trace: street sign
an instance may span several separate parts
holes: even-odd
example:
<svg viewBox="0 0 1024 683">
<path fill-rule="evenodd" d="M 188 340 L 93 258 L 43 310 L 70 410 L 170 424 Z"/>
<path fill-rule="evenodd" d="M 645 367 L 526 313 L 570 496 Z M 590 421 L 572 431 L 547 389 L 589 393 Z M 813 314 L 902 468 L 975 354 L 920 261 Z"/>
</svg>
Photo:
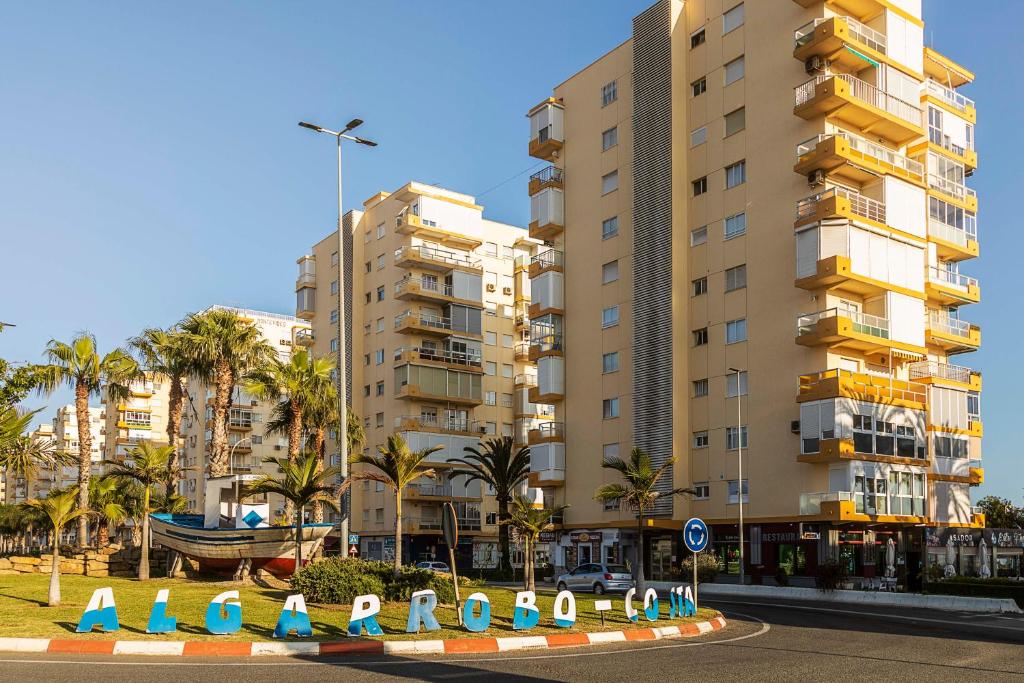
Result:
<svg viewBox="0 0 1024 683">
<path fill-rule="evenodd" d="M 354 544 L 349 547 L 349 555 L 352 557 L 356 557 L 358 554 L 358 546 Z"/>
<path fill-rule="evenodd" d="M 691 518 L 685 523 L 683 531 L 684 543 L 689 550 L 695 553 L 701 552 L 706 548 L 709 538 L 708 529 L 704 521 L 699 518 Z"/>
<path fill-rule="evenodd" d="M 358 545 L 360 540 L 359 534 L 353 533 L 348 533 L 348 545 Z"/>
<path fill-rule="evenodd" d="M 453 549 L 458 545 L 458 528 L 456 515 L 454 507 L 450 502 L 444 504 L 442 511 L 442 531 L 446 544 Z"/>
</svg>

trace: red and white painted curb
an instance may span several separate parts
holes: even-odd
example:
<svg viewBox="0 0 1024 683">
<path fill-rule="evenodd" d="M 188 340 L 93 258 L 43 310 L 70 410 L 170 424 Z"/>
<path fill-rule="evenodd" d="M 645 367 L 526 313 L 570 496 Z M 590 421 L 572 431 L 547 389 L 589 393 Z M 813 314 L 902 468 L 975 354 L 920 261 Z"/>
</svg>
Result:
<svg viewBox="0 0 1024 683">
<path fill-rule="evenodd" d="M 672 626 L 590 633 L 570 633 L 542 636 L 391 641 L 353 640 L 330 642 L 275 641 L 255 642 L 207 641 L 78 640 L 60 639 L 0 638 L 0 652 L 178 656 L 324 656 L 362 655 L 373 654 L 402 655 L 482 654 L 531 649 L 549 649 L 621 642 L 694 637 L 724 628 L 727 622 L 721 615 L 709 621 Z"/>
</svg>

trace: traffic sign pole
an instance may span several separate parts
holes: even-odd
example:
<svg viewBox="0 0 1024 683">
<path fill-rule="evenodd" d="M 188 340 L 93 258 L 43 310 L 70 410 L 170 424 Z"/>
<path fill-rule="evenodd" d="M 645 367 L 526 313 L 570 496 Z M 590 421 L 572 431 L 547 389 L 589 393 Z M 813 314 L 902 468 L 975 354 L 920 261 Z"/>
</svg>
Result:
<svg viewBox="0 0 1024 683">
<path fill-rule="evenodd" d="M 697 575 L 697 554 L 695 551 L 693 554 L 693 592 L 695 611 L 695 616 L 698 609 L 698 591 L 697 584 L 698 586 Z"/>
<path fill-rule="evenodd" d="M 684 543 L 688 549 L 692 551 L 693 575 L 693 596 L 695 611 L 698 609 L 698 584 L 697 557 L 699 552 L 703 551 L 706 547 L 708 542 L 709 534 L 707 526 L 704 521 L 699 518 L 691 518 L 684 524 Z"/>
<path fill-rule="evenodd" d="M 454 507 L 451 502 L 446 502 L 442 510 L 442 533 L 448 546 L 451 572 L 454 586 L 455 602 L 458 622 L 460 626 L 464 626 L 461 606 L 458 578 L 455 560 L 455 548 L 458 542 L 458 527 L 457 518 Z"/>
</svg>

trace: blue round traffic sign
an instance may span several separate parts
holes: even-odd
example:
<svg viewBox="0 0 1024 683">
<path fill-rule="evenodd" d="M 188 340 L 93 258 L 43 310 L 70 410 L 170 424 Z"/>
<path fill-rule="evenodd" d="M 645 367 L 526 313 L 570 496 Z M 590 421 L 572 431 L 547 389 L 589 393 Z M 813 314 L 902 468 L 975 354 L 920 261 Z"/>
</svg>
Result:
<svg viewBox="0 0 1024 683">
<path fill-rule="evenodd" d="M 703 551 L 707 546 L 709 538 L 709 534 L 707 526 L 704 521 L 699 518 L 691 518 L 685 524 L 683 530 L 684 543 L 689 550 L 695 553 Z"/>
</svg>

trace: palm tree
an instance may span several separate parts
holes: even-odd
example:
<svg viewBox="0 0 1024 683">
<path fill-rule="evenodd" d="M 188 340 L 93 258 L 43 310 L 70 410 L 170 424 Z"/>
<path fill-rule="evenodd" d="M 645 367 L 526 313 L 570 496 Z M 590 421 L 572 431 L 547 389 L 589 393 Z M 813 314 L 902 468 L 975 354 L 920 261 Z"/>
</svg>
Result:
<svg viewBox="0 0 1024 683">
<path fill-rule="evenodd" d="M 551 508 L 539 507 L 523 495 L 514 495 L 509 513 L 509 518 L 503 524 L 514 528 L 518 531 L 524 542 L 524 590 L 535 591 L 534 549 L 542 532 L 549 531 L 554 528 L 552 517 L 561 514 L 568 506 L 558 506 Z"/>
<path fill-rule="evenodd" d="M 95 478 L 90 480 L 90 488 L 89 492 L 90 508 L 97 519 L 97 547 L 104 547 L 110 544 L 110 528 L 115 528 L 127 519 L 128 513 L 123 502 L 120 484 L 116 479 L 108 478 Z"/>
<path fill-rule="evenodd" d="M 530 452 L 528 447 L 515 450 L 512 436 L 505 436 L 480 442 L 480 449 L 469 447 L 463 448 L 467 454 L 464 459 L 449 458 L 448 462 L 465 464 L 470 469 L 453 471 L 449 478 L 453 479 L 460 476 L 466 476 L 467 482 L 476 480 L 493 488 L 498 509 L 500 561 L 499 570 L 502 574 L 511 574 L 512 569 L 511 564 L 508 523 L 509 515 L 509 506 L 520 485 L 527 480 L 530 470 Z"/>
<path fill-rule="evenodd" d="M 295 525 L 296 562 L 295 567 L 296 572 L 302 567 L 301 543 L 305 508 L 312 503 L 318 503 L 332 507 L 337 507 L 334 501 L 335 487 L 330 481 L 341 472 L 339 467 L 318 468 L 315 454 L 303 452 L 296 459 L 265 457 L 264 463 L 276 465 L 282 475 L 278 479 L 270 474 L 265 474 L 244 489 L 243 496 L 258 494 L 272 494 L 280 496 L 291 503 L 296 512 Z"/>
<path fill-rule="evenodd" d="M 105 385 L 109 401 L 113 402 L 127 398 L 130 383 L 144 377 L 137 363 L 123 348 L 116 348 L 103 356 L 99 353 L 95 336 L 83 331 L 68 343 L 52 340 L 48 343 L 45 354 L 49 363 L 39 369 L 39 392 L 50 395 L 62 384 L 74 390 L 79 445 L 77 493 L 79 497 L 78 506 L 81 510 L 88 510 L 89 481 L 91 472 L 91 457 L 92 439 L 90 430 L 89 397 L 98 396 Z M 86 515 L 78 515 L 78 524 L 77 547 L 84 547 L 88 539 L 88 524 Z"/>
<path fill-rule="evenodd" d="M 174 445 L 157 446 L 148 441 L 142 441 L 139 445 L 128 452 L 124 460 L 109 463 L 111 468 L 106 476 L 121 483 L 136 482 L 142 486 L 142 504 L 141 553 L 138 579 L 142 581 L 149 579 L 149 513 L 153 511 L 150 504 L 152 487 L 158 484 L 166 484 L 166 480 L 181 473 L 181 467 L 171 473 L 168 463 L 174 450 Z"/>
<path fill-rule="evenodd" d="M 276 352 L 263 338 L 258 328 L 231 310 L 216 308 L 189 315 L 180 325 L 182 335 L 180 340 L 182 351 L 192 366 L 192 376 L 215 388 L 209 473 L 210 477 L 225 476 L 229 470 L 227 419 L 231 403 L 231 395 L 236 382 L 252 370 L 276 359 Z"/>
<path fill-rule="evenodd" d="M 366 480 L 380 482 L 394 491 L 396 508 L 395 529 L 395 553 L 394 562 L 395 572 L 399 573 L 402 563 L 402 497 L 404 488 L 419 477 L 434 477 L 434 470 L 423 466 L 424 460 L 433 453 L 442 449 L 442 446 L 436 446 L 413 452 L 399 433 L 387 437 L 387 445 L 378 447 L 379 454 L 372 454 L 355 451 L 350 455 L 350 463 L 370 465 L 378 471 L 365 471 L 352 475 L 349 481 Z"/>
<path fill-rule="evenodd" d="M 625 483 L 604 484 L 597 489 L 594 496 L 595 500 L 606 503 L 625 503 L 627 507 L 635 513 L 637 520 L 637 538 L 634 567 L 634 577 L 638 594 L 642 596 L 645 590 L 645 582 L 643 568 L 643 523 L 647 511 L 653 507 L 657 499 L 662 497 L 697 493 L 692 489 L 678 488 L 667 491 L 660 491 L 656 489 L 660 480 L 671 468 L 675 461 L 675 456 L 670 457 L 658 467 L 654 467 L 648 454 L 637 447 L 633 447 L 628 461 L 615 457 L 608 457 L 602 463 L 601 467 L 619 472 Z"/>
<path fill-rule="evenodd" d="M 77 459 L 56 448 L 55 442 L 49 439 L 34 438 L 24 434 L 32 417 L 37 414 L 38 410 L 19 415 L 16 409 L 12 407 L 0 411 L 0 468 L 7 473 L 8 481 L 12 484 L 20 479 L 25 481 L 26 492 L 30 490 L 41 469 L 50 470 L 59 473 L 63 467 L 77 461 Z"/>
<path fill-rule="evenodd" d="M 186 396 L 186 380 L 194 371 L 194 365 L 183 344 L 183 335 L 176 326 L 166 330 L 155 328 L 147 328 L 137 337 L 131 339 L 129 343 L 140 357 L 147 371 L 165 377 L 169 383 L 168 414 L 166 430 L 168 444 L 174 445 L 175 449 L 168 462 L 169 472 L 174 472 L 166 482 L 166 495 L 170 496 L 176 492 L 179 478 L 177 471 L 179 464 L 179 455 L 177 447 Z"/>
<path fill-rule="evenodd" d="M 25 507 L 39 511 L 47 517 L 53 526 L 51 575 L 50 579 L 48 597 L 48 606 L 55 607 L 60 605 L 61 598 L 60 587 L 60 536 L 64 527 L 72 521 L 93 514 L 88 508 L 76 507 L 76 502 L 80 499 L 79 492 L 73 487 L 65 490 L 53 490 L 45 500 L 33 499 L 26 502 Z"/>
<path fill-rule="evenodd" d="M 0 406 L 0 452 L 5 451 L 9 445 L 24 435 L 30 426 L 32 418 L 43 409 L 29 412 L 20 412 L 13 404 L 9 406 Z"/>
</svg>

